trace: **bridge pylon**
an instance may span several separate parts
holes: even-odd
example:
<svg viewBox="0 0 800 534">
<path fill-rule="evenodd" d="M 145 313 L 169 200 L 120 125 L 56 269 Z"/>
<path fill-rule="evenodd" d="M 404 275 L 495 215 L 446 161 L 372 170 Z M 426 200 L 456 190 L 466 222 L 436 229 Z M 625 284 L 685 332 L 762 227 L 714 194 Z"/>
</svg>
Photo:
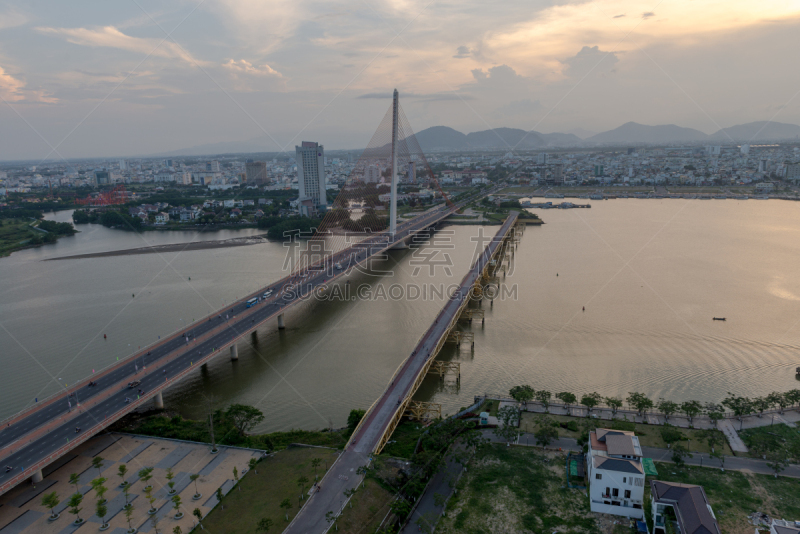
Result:
<svg viewBox="0 0 800 534">
<path fill-rule="evenodd" d="M 406 407 L 405 416 L 413 420 L 421 421 L 432 420 L 441 418 L 441 404 L 411 400 Z"/>
</svg>

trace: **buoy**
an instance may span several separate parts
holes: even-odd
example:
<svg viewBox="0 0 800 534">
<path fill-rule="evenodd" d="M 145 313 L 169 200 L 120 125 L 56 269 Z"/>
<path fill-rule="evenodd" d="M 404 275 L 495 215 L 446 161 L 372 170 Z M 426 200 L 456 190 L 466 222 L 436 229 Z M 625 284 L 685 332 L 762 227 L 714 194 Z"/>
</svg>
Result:
<svg viewBox="0 0 800 534">
<path fill-rule="evenodd" d="M 104 335 L 104 339 L 107 339 L 107 335 L 105 333 Z"/>
<path fill-rule="evenodd" d="M 582 311 L 585 311 L 585 307 L 586 306 L 582 307 Z"/>
</svg>

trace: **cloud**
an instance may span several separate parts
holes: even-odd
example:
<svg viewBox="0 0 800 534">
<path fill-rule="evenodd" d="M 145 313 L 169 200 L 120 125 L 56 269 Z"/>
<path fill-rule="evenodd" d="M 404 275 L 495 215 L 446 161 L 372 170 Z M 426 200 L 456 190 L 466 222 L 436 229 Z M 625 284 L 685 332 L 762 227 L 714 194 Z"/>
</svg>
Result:
<svg viewBox="0 0 800 534">
<path fill-rule="evenodd" d="M 35 29 L 41 33 L 61 37 L 73 44 L 84 46 L 114 48 L 142 54 L 166 58 L 179 59 L 191 64 L 202 64 L 177 44 L 169 40 L 133 37 L 125 34 L 112 25 L 96 29 L 80 28 L 63 28 L 41 27 Z"/>
<path fill-rule="evenodd" d="M 504 64 L 489 68 L 485 73 L 482 69 L 475 69 L 471 70 L 473 77 L 478 84 L 485 86 L 489 85 L 501 87 L 509 83 L 514 84 L 525 80 L 525 77 L 518 75 L 514 69 Z"/>
<path fill-rule="evenodd" d="M 470 57 L 471 53 L 470 49 L 466 46 L 461 45 L 457 49 L 456 54 L 452 57 L 460 59 Z"/>
<path fill-rule="evenodd" d="M 654 12 L 645 12 L 642 14 L 642 18 L 645 19 L 656 16 Z"/>
<path fill-rule="evenodd" d="M 262 67 L 254 66 L 248 61 L 243 59 L 239 60 L 230 59 L 226 62 L 222 66 L 236 73 L 259 75 L 267 75 L 282 78 L 282 74 L 271 67 L 267 64 L 260 66 Z"/>
<path fill-rule="evenodd" d="M 615 15 L 613 18 L 615 19 L 622 18 L 626 16 L 625 14 L 618 14 L 620 15 Z"/>
<path fill-rule="evenodd" d="M 27 16 L 11 7 L 10 7 L 5 11 L 0 13 L 0 29 L 5 29 L 24 25 L 29 20 Z"/>
<path fill-rule="evenodd" d="M 2 66 L 0 66 L 0 96 L 8 102 L 23 102 L 54 103 L 59 100 L 42 91 L 26 89 L 26 83 L 23 81 L 5 72 Z"/>
<path fill-rule="evenodd" d="M 598 73 L 607 72 L 609 67 L 617 63 L 619 60 L 615 52 L 607 52 L 600 50 L 599 46 L 584 46 L 575 56 L 566 59 L 561 62 L 566 66 L 564 72 L 567 76 L 574 77 L 582 77 L 590 73 Z"/>
</svg>

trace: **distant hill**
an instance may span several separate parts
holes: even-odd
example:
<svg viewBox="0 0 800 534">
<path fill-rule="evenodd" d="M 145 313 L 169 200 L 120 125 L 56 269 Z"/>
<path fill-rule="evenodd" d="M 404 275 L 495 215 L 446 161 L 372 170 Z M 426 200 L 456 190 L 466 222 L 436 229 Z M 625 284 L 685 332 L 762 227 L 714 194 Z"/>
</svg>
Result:
<svg viewBox="0 0 800 534">
<path fill-rule="evenodd" d="M 416 139 L 423 151 L 432 151 L 444 149 L 465 149 L 469 146 L 467 142 L 467 136 L 461 132 L 445 126 L 434 126 L 416 133 Z"/>
<path fill-rule="evenodd" d="M 562 147 L 577 146 L 582 144 L 582 139 L 574 134 L 572 133 L 555 133 L 543 134 L 538 134 L 545 142 L 547 146 Z"/>
<path fill-rule="evenodd" d="M 723 128 L 710 136 L 711 139 L 722 142 L 733 140 L 736 141 L 762 141 L 786 139 L 794 139 L 800 137 L 800 126 L 796 125 L 776 122 L 758 121 L 745 124 L 732 126 L 728 128 Z"/>
<path fill-rule="evenodd" d="M 584 141 L 591 144 L 626 144 L 643 143 L 658 144 L 678 142 L 692 142 L 709 140 L 709 136 L 703 132 L 690 128 L 680 127 L 672 124 L 651 126 L 639 124 L 634 122 L 628 122 L 615 129 L 597 134 L 586 139 Z"/>
<path fill-rule="evenodd" d="M 551 146 L 578 146 L 581 142 L 580 138 L 572 134 L 554 133 L 544 134 L 533 131 L 527 132 L 521 129 L 507 128 L 503 127 L 464 134 L 451 128 L 443 126 L 436 126 L 420 131 L 415 135 L 423 151 L 470 149 L 503 149 L 508 150 L 514 147 L 527 149 Z"/>
</svg>

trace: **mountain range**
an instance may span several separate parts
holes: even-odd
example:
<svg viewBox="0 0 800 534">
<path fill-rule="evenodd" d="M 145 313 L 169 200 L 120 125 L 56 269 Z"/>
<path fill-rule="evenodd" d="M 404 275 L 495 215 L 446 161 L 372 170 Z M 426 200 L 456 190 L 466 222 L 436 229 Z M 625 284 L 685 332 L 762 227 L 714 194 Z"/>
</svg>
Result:
<svg viewBox="0 0 800 534">
<path fill-rule="evenodd" d="M 645 125 L 634 122 L 628 122 L 614 129 L 582 138 L 572 133 L 543 133 L 503 127 L 465 134 L 447 126 L 436 126 L 424 129 L 416 134 L 416 138 L 423 151 L 486 149 L 538 149 L 551 147 L 556 148 L 657 144 L 729 143 L 733 142 L 750 143 L 783 140 L 800 140 L 800 125 L 765 121 L 757 121 L 721 129 L 710 135 L 695 129 L 672 125 Z M 155 155 L 153 156 L 192 156 L 241 153 L 264 153 L 264 147 L 270 144 L 267 139 L 257 138 L 246 141 L 212 143 Z M 588 131 L 578 128 L 571 131 L 582 133 Z"/>
</svg>

